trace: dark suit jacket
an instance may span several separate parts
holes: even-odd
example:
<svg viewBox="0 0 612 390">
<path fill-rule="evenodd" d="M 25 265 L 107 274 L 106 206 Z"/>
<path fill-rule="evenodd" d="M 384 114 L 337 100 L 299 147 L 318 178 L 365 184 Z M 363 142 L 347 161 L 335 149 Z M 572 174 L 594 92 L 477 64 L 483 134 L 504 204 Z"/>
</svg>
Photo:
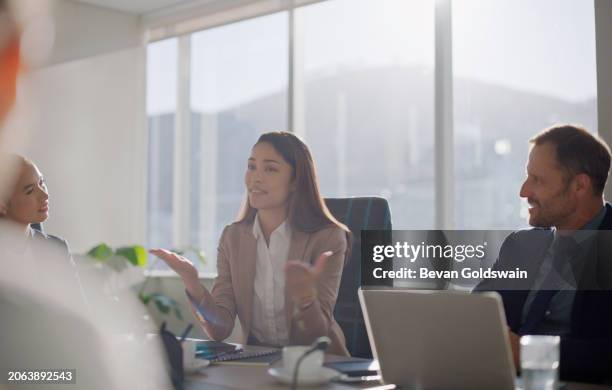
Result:
<svg viewBox="0 0 612 390">
<path fill-rule="evenodd" d="M 602 232 L 596 236 L 594 243 L 587 252 L 586 256 L 571 264 L 574 270 L 582 268 L 577 281 L 577 289 L 571 313 L 569 334 L 561 337 L 560 375 L 563 380 L 598 382 L 612 382 L 612 238 L 612 232 Z M 498 280 L 485 280 L 476 287 L 474 291 L 497 291 L 502 297 L 507 321 L 510 328 L 519 335 L 531 333 L 530 329 L 525 329 L 522 322 L 522 313 L 529 291 L 532 287 L 546 253 L 553 239 L 553 231 L 549 229 L 532 229 L 515 232 L 509 235 L 502 245 L 494 269 L 514 269 L 518 267 L 528 272 L 528 279 L 524 281 Z M 605 217 L 598 230 L 612 230 L 612 205 L 607 203 Z"/>
<path fill-rule="evenodd" d="M 79 297 L 79 300 L 82 305 L 78 310 L 87 310 L 88 305 L 87 300 L 82 283 L 68 245 L 67 241 L 59 237 L 44 233 L 40 230 L 33 228 L 32 244 L 32 252 L 39 261 L 51 261 L 56 262 L 55 267 L 59 268 L 58 273 L 54 276 L 54 280 L 45 278 L 44 282 L 48 284 L 49 288 L 53 286 L 60 285 L 71 290 L 73 295 Z"/>
<path fill-rule="evenodd" d="M 43 250 L 40 246 L 45 246 L 44 250 L 49 250 L 50 248 L 67 260 L 67 263 L 74 264 L 71 255 L 67 242 L 63 239 L 59 237 L 48 234 L 34 228 L 32 229 L 33 235 L 33 244 L 35 248 L 35 252 L 39 250 Z"/>
</svg>

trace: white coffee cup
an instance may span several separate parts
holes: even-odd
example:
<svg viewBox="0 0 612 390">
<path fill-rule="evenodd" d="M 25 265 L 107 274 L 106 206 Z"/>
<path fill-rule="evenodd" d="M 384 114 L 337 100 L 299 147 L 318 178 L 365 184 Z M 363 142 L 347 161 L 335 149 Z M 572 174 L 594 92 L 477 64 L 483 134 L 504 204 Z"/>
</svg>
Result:
<svg viewBox="0 0 612 390">
<path fill-rule="evenodd" d="M 183 368 L 185 372 L 190 373 L 198 371 L 201 368 L 206 367 L 209 363 L 209 361 L 205 359 L 196 358 L 196 350 L 197 344 L 201 341 L 196 339 L 186 339 L 181 343 L 183 354 Z"/>
<path fill-rule="evenodd" d="M 312 346 L 287 346 L 282 349 L 283 369 L 288 373 L 293 374 L 298 361 Z M 299 376 L 309 376 L 316 375 L 320 370 L 323 364 L 324 358 L 324 353 L 320 350 L 316 350 L 303 359 L 299 367 Z"/>
</svg>

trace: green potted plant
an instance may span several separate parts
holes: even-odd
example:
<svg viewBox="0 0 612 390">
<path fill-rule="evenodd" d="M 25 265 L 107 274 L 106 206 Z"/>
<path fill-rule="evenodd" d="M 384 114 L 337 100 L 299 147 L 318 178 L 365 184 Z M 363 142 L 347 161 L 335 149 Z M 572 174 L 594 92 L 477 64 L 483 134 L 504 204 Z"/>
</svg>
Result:
<svg viewBox="0 0 612 390">
<path fill-rule="evenodd" d="M 140 301 L 147 307 L 154 306 L 161 314 L 166 315 L 173 313 L 176 318 L 183 320 L 180 306 L 176 300 L 169 296 L 158 291 L 151 291 L 147 288 L 152 277 L 145 269 L 148 263 L 148 254 L 145 248 L 139 245 L 125 246 L 114 249 L 104 242 L 87 251 L 87 257 L 94 260 L 94 265 L 105 266 L 115 274 L 109 274 L 105 294 L 117 300 L 117 292 L 129 288 L 137 287 L 136 293 Z M 173 249 L 172 251 L 179 254 L 193 253 L 201 264 L 205 264 L 205 256 L 202 250 L 193 246 L 189 246 L 182 249 Z M 121 278 L 118 274 L 126 274 Z"/>
</svg>

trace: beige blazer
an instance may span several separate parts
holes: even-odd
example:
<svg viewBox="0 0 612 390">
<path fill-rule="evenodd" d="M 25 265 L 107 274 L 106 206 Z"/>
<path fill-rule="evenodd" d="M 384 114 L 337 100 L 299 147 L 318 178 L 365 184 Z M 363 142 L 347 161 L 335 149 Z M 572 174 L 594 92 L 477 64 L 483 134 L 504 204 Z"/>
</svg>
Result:
<svg viewBox="0 0 612 390">
<path fill-rule="evenodd" d="M 333 255 L 328 259 L 321 277 L 316 286 L 317 298 L 313 304 L 302 311 L 294 310 L 294 305 L 286 288 L 285 295 L 285 314 L 289 332 L 289 344 L 294 345 L 304 345 L 312 343 L 316 338 L 326 334 L 332 342 L 327 352 L 349 356 L 342 330 L 334 319 L 333 314 L 347 251 L 347 232 L 337 227 L 328 227 L 313 233 L 305 233 L 293 227 L 288 260 L 300 260 L 312 264 L 320 254 L 326 251 L 332 251 Z M 234 326 L 235 317 L 238 316 L 242 330 L 242 342 L 246 343 L 249 337 L 251 324 L 254 292 L 254 280 L 257 250 L 255 237 L 252 232 L 253 223 L 233 223 L 224 229 L 219 243 L 217 262 L 218 274 L 211 292 L 215 305 L 205 305 L 206 319 L 194 312 L 206 332 L 215 340 L 223 340 L 229 336 Z"/>
</svg>

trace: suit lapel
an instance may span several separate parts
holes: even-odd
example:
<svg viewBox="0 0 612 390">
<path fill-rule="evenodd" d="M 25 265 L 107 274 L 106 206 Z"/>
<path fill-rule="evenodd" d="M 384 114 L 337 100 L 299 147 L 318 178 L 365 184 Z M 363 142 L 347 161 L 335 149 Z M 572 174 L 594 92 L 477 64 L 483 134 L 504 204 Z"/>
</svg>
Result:
<svg viewBox="0 0 612 390">
<path fill-rule="evenodd" d="M 533 289 L 534 285 L 543 262 L 551 245 L 554 238 L 554 234 L 552 230 L 542 230 L 541 237 L 536 237 L 537 240 L 534 243 L 533 248 L 536 250 L 530 261 L 527 262 L 527 268 L 529 280 L 529 289 Z M 540 234 L 539 230 L 537 234 Z"/>
<path fill-rule="evenodd" d="M 292 232 L 290 248 L 287 260 L 298 260 L 306 262 L 310 259 L 305 259 L 305 249 L 310 235 L 297 229 L 293 229 Z M 293 316 L 294 304 L 288 292 L 288 287 L 285 283 L 285 312 L 287 323 L 287 329 L 291 332 L 291 321 Z"/>
<path fill-rule="evenodd" d="M 250 329 L 252 314 L 254 290 L 254 281 L 256 269 L 256 263 L 257 247 L 255 238 L 252 232 L 252 223 L 244 226 L 241 233 L 238 258 L 240 263 L 240 271 L 238 274 L 240 277 L 237 284 L 241 305 L 245 310 L 245 326 L 244 333 L 248 336 Z"/>
<path fill-rule="evenodd" d="M 525 322 L 519 321 L 522 325 L 520 327 L 519 334 L 528 334 L 536 331 L 552 298 L 558 291 L 546 290 L 538 290 L 535 295 L 528 310 Z M 528 275 L 532 275 L 530 286 L 530 290 L 533 290 L 535 282 L 539 273 L 543 262 L 546 257 L 554 238 L 554 234 L 552 230 L 542 230 L 543 234 L 546 234 L 545 238 L 541 247 L 537 249 L 535 255 L 529 263 L 534 266 L 528 271 Z M 525 303 L 529 294 L 525 294 L 523 303 L 518 313 L 518 318 L 522 319 L 522 315 Z"/>
</svg>

